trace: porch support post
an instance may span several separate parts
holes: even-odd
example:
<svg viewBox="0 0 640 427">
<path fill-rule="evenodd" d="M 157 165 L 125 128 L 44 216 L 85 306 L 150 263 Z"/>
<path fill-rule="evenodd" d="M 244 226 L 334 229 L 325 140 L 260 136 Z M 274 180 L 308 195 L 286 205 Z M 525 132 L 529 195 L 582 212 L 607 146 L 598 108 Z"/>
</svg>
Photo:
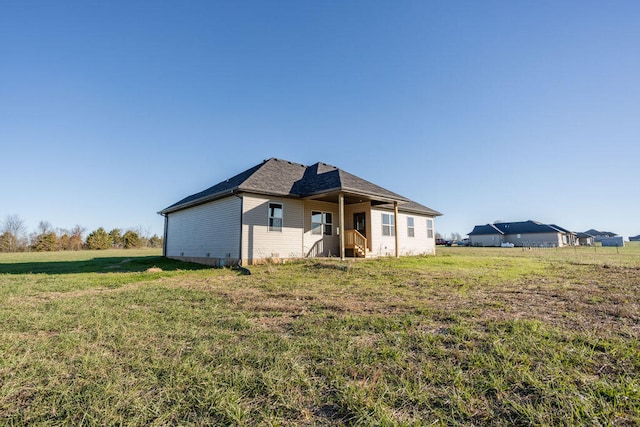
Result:
<svg viewBox="0 0 640 427">
<path fill-rule="evenodd" d="M 395 243 L 395 254 L 396 258 L 399 258 L 399 240 L 398 233 L 399 235 L 398 220 L 398 205 L 397 201 L 394 201 L 394 213 Z"/>
<path fill-rule="evenodd" d="M 344 226 L 345 228 L 344 221 L 344 193 L 339 193 L 339 221 L 340 243 L 340 256 L 341 260 L 345 260 L 345 231 Z"/>
</svg>

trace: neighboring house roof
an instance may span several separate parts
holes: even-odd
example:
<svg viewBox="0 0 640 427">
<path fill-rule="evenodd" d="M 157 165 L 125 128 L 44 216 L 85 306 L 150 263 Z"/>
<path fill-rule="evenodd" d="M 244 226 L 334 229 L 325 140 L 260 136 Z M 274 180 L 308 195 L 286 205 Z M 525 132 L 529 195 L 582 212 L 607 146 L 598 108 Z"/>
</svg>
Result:
<svg viewBox="0 0 640 427">
<path fill-rule="evenodd" d="M 486 235 L 499 234 L 501 235 L 506 234 L 498 228 L 493 224 L 487 224 L 485 225 L 481 225 L 475 226 L 472 232 L 468 233 L 469 236 L 476 235 Z"/>
<path fill-rule="evenodd" d="M 555 224 L 549 224 L 549 226 L 562 232 L 569 234 L 576 234 L 576 233 L 559 226 Z"/>
<path fill-rule="evenodd" d="M 635 236 L 629 237 L 629 241 L 640 241 L 640 235 Z"/>
<path fill-rule="evenodd" d="M 577 235 L 577 237 L 582 239 L 589 238 L 593 238 L 596 236 L 587 233 L 579 232 L 575 234 Z"/>
<path fill-rule="evenodd" d="M 593 229 L 591 229 L 584 232 L 586 234 L 590 234 L 590 235 L 595 237 L 602 236 L 613 237 L 617 236 L 617 234 L 612 232 L 600 231 Z"/>
<path fill-rule="evenodd" d="M 504 235 L 509 234 L 525 234 L 548 233 L 572 233 L 569 231 L 556 225 L 544 224 L 536 221 L 528 220 L 529 221 L 517 222 L 508 222 L 492 224 L 488 224 L 480 226 L 475 226 L 469 236 L 476 235 L 481 235 L 500 234 Z"/>
<path fill-rule="evenodd" d="M 382 206 L 386 203 L 398 202 L 399 210 L 415 212 L 436 216 L 443 215 L 436 211 L 333 166 L 319 162 L 311 166 L 304 165 L 280 159 L 271 158 L 235 176 L 217 184 L 201 192 L 189 196 L 166 208 L 158 213 L 165 214 L 221 198 L 236 193 L 245 192 L 284 197 L 303 198 L 334 194 L 341 192 L 353 196 L 360 196 L 374 200 L 377 204 Z"/>
</svg>

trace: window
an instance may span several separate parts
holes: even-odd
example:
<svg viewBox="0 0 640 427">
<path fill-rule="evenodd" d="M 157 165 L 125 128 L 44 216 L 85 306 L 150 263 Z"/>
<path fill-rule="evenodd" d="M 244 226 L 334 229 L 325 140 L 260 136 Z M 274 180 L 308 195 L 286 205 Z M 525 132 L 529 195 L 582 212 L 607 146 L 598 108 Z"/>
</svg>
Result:
<svg viewBox="0 0 640 427">
<path fill-rule="evenodd" d="M 415 235 L 414 222 L 414 218 L 412 217 L 407 217 L 407 233 L 408 237 L 414 237 Z"/>
<path fill-rule="evenodd" d="M 311 228 L 312 234 L 319 235 L 323 234 L 326 235 L 332 235 L 332 215 L 330 212 L 326 212 L 312 211 Z"/>
<path fill-rule="evenodd" d="M 427 219 L 427 237 L 429 238 L 433 238 L 434 234 L 433 227 L 433 219 Z"/>
<path fill-rule="evenodd" d="M 395 222 L 394 215 L 388 214 L 384 214 L 383 212 L 382 217 L 382 235 L 385 236 L 395 236 Z"/>
<path fill-rule="evenodd" d="M 282 231 L 283 219 L 283 205 L 279 203 L 269 203 L 268 231 Z"/>
</svg>

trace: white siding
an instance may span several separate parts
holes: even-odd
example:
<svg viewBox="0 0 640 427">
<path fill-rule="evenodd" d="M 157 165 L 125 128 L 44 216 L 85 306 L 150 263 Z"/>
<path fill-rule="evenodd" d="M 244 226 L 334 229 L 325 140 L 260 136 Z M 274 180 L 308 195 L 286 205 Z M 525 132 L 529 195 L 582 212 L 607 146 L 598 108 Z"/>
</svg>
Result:
<svg viewBox="0 0 640 427">
<path fill-rule="evenodd" d="M 510 234 L 505 236 L 505 241 L 513 244 L 516 246 L 548 247 L 564 246 L 562 235 L 561 233 L 528 233 L 524 234 Z"/>
<path fill-rule="evenodd" d="M 486 247 L 501 246 L 502 243 L 512 243 L 516 246 L 549 247 L 562 246 L 566 244 L 563 241 L 563 235 L 560 233 L 527 233 L 523 234 L 514 234 L 500 235 L 496 234 L 486 235 L 474 235 L 470 236 L 470 246 L 482 246 Z"/>
<path fill-rule="evenodd" d="M 428 238 L 427 219 L 433 219 L 434 234 L 435 236 L 435 219 L 421 215 L 405 213 L 399 212 L 399 227 L 397 228 L 399 239 L 400 255 L 408 255 L 431 254 L 435 253 L 435 237 Z M 409 237 L 408 232 L 408 217 L 414 218 L 414 237 Z"/>
<path fill-rule="evenodd" d="M 407 213 L 399 212 L 395 231 L 398 235 L 399 255 L 408 255 L 431 254 L 435 253 L 435 237 L 429 238 L 427 232 L 427 219 L 434 219 L 434 237 L 435 235 L 435 220 L 434 218 L 412 213 Z M 373 254 L 380 256 L 395 256 L 395 236 L 382 236 L 382 213 L 393 215 L 393 211 L 377 209 L 371 209 L 371 250 Z M 414 237 L 409 237 L 407 227 L 407 217 L 414 217 Z"/>
<path fill-rule="evenodd" d="M 336 234 L 339 227 L 339 212 L 338 205 L 333 203 L 314 201 L 304 201 L 304 255 L 309 257 L 320 256 L 340 256 L 340 247 L 339 236 Z M 332 233 L 330 236 L 326 235 L 313 235 L 311 229 L 311 223 L 312 211 L 328 212 L 332 214 Z"/>
<path fill-rule="evenodd" d="M 241 201 L 238 197 L 232 196 L 172 213 L 168 214 L 167 243 L 167 257 L 228 258 L 239 258 L 240 234 L 240 209 Z"/>
<path fill-rule="evenodd" d="M 489 235 L 475 235 L 469 236 L 470 240 L 470 246 L 491 247 L 500 247 L 504 240 L 504 238 L 502 235 L 496 234 Z"/>
<path fill-rule="evenodd" d="M 242 237 L 242 255 L 243 263 L 251 263 L 256 260 L 272 258 L 277 259 L 303 257 L 303 236 L 304 210 L 302 201 L 282 198 L 262 196 L 250 194 L 243 194 Z M 270 202 L 283 204 L 283 226 L 281 231 L 268 231 L 268 206 Z"/>
</svg>

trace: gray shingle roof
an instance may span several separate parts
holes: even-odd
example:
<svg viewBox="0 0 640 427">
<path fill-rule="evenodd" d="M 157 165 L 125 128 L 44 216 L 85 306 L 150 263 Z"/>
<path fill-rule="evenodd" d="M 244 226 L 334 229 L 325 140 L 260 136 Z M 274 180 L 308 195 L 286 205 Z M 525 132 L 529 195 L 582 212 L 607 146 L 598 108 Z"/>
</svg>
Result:
<svg viewBox="0 0 640 427">
<path fill-rule="evenodd" d="M 617 236 L 617 234 L 612 232 L 603 231 L 599 231 L 594 229 L 590 229 L 586 231 L 583 233 L 589 234 L 595 237 L 600 237 L 604 236 L 609 237 L 613 237 Z"/>
<path fill-rule="evenodd" d="M 570 233 L 569 231 L 556 225 L 543 224 L 532 220 L 520 222 L 509 222 L 483 225 L 481 226 L 475 226 L 473 230 L 469 235 L 506 234 L 522 234 L 545 233 L 554 233 L 561 232 Z"/>
<path fill-rule="evenodd" d="M 583 239 L 587 238 L 591 238 L 596 237 L 592 235 L 587 233 L 581 232 L 579 232 L 575 234 L 577 237 Z"/>
<path fill-rule="evenodd" d="M 271 158 L 235 176 L 217 184 L 201 192 L 189 196 L 166 208 L 159 213 L 163 214 L 168 213 L 227 196 L 235 192 L 246 192 L 287 197 L 302 198 L 310 196 L 335 192 L 343 192 L 365 196 L 385 202 L 397 201 L 400 210 L 422 213 L 437 216 L 442 214 L 436 211 L 333 166 L 321 162 L 308 166 L 275 158 Z"/>
<path fill-rule="evenodd" d="M 493 224 L 487 224 L 485 225 L 479 225 L 475 226 L 472 232 L 468 233 L 468 235 L 483 235 L 502 234 L 506 234 L 503 232 Z"/>
</svg>

